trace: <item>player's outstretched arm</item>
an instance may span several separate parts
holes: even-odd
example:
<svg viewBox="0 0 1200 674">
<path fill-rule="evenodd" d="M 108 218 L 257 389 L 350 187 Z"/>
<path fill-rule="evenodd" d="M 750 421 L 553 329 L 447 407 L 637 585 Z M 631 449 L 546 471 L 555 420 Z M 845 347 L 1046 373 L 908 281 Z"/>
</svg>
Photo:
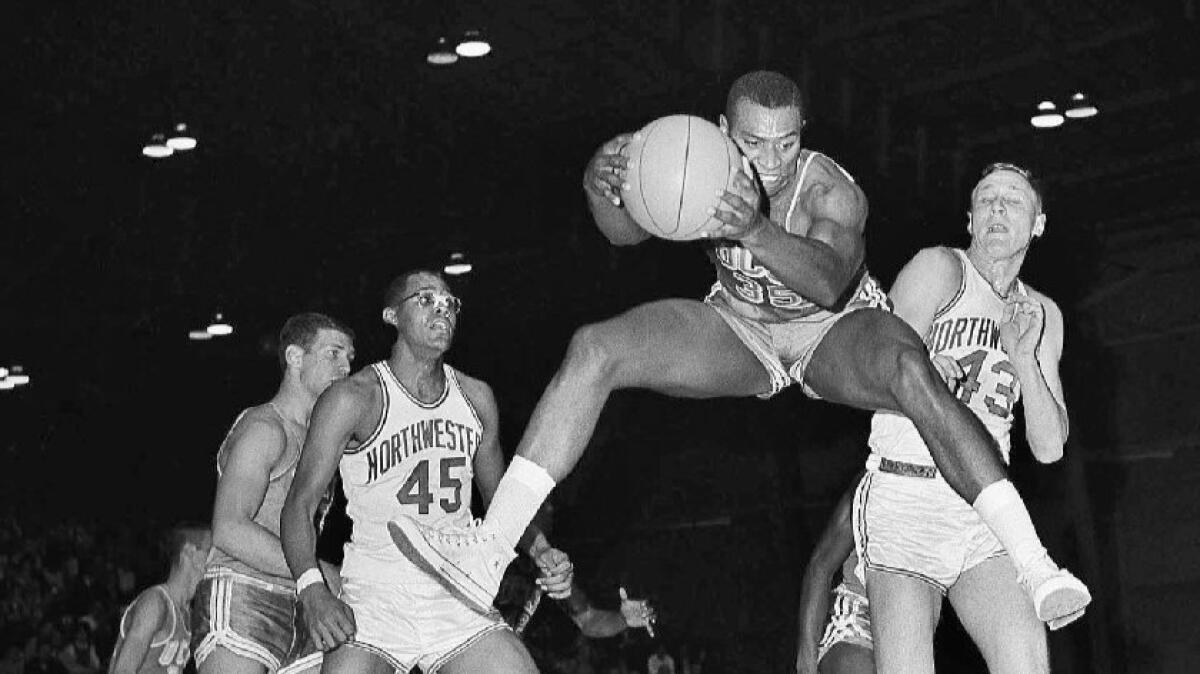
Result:
<svg viewBox="0 0 1200 674">
<path fill-rule="evenodd" d="M 1069 430 L 1069 421 L 1059 370 L 1063 348 L 1064 330 L 1062 314 L 1057 305 L 1045 295 L 1032 291 L 1027 295 L 1019 295 L 1007 306 L 1005 320 L 1000 329 L 1000 338 L 1021 385 L 1027 441 L 1035 458 L 1044 464 L 1061 459 Z"/>
<path fill-rule="evenodd" d="M 286 437 L 284 429 L 278 421 L 258 418 L 245 418 L 240 424 L 231 440 L 218 481 L 212 522 L 213 544 L 219 549 L 258 570 L 276 576 L 287 576 L 289 572 L 281 550 L 279 537 L 253 520 L 261 506 L 270 481 L 271 471 L 286 449 Z"/>
<path fill-rule="evenodd" d="M 832 579 L 853 549 L 852 510 L 853 496 L 863 473 L 859 473 L 842 496 L 811 554 L 802 579 L 798 621 L 798 647 L 796 670 L 798 674 L 817 674 L 817 652 L 829 610 L 829 601 Z"/>
<path fill-rule="evenodd" d="M 633 134 L 622 134 L 602 145 L 588 163 L 584 173 L 583 184 L 590 211 L 597 226 L 609 241 L 615 245 L 633 245 L 641 242 L 652 236 L 635 223 L 625 209 L 621 195 L 625 184 L 625 171 L 629 162 L 622 151 L 633 138 Z"/>
<path fill-rule="evenodd" d="M 304 605 L 304 619 L 315 644 L 324 651 L 333 648 L 353 637 L 356 629 L 352 610 L 332 594 L 316 557 L 316 532 L 312 520 L 336 469 L 343 450 L 351 440 L 361 415 L 370 407 L 369 393 L 353 378 L 333 383 L 319 398 L 311 415 L 309 429 L 297 468 L 281 513 L 281 535 L 284 554 L 293 577 L 297 579 L 299 601 Z M 304 574 L 319 574 L 315 581 L 300 588 L 307 579 Z"/>
<path fill-rule="evenodd" d="M 108 674 L 134 674 L 138 672 L 147 655 L 154 635 L 161 629 L 168 617 L 170 609 L 160 592 L 145 592 L 137 599 L 124 618 L 123 623 L 123 635 L 117 640 L 108 670 Z"/>
</svg>

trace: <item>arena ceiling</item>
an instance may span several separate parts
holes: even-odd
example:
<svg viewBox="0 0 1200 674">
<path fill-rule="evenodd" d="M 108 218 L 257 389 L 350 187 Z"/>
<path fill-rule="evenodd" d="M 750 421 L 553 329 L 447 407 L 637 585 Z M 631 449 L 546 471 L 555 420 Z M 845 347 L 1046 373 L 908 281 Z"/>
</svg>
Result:
<svg viewBox="0 0 1200 674">
<path fill-rule="evenodd" d="M 991 0 L 789 2 L 524 0 L 493 2 L 341 0 L 256 4 L 140 0 L 120 3 L 20 3 L 6 29 L 3 205 L 0 358 L 22 361 L 51 378 L 39 390 L 56 404 L 112 396 L 139 405 L 136 391 L 184 361 L 208 373 L 212 355 L 197 356 L 183 336 L 219 308 L 241 323 L 222 365 L 237 368 L 269 351 L 269 335 L 286 314 L 310 306 L 332 311 L 370 331 L 375 325 L 377 291 L 398 268 L 465 248 L 480 264 L 464 289 L 471 323 L 461 357 L 497 377 L 544 382 L 572 326 L 648 296 L 701 293 L 709 276 L 698 250 L 652 243 L 648 251 L 613 252 L 588 228 L 577 184 L 587 156 L 605 138 L 671 112 L 715 115 L 731 77 L 760 65 L 782 70 L 803 83 L 811 102 L 810 145 L 828 150 L 859 177 L 872 201 L 870 262 L 887 279 L 918 246 L 961 239 L 965 192 L 981 164 L 1005 157 L 1033 165 L 1049 183 L 1053 234 L 1032 263 L 1049 285 L 1086 309 L 1134 287 L 1133 302 L 1155 301 L 1146 288 L 1193 267 L 1200 250 L 1197 10 L 1195 0 Z M 1095 333 L 1109 342 L 1200 325 L 1194 294 L 1180 290 L 1137 324 L 1101 324 Z M 434 39 L 472 27 L 483 27 L 496 50 L 485 58 L 438 69 L 423 62 Z M 1100 116 L 1037 132 L 1027 122 L 1036 101 L 1063 101 L 1077 89 L 1094 97 Z M 147 136 L 180 120 L 191 124 L 201 143 L 191 154 L 153 162 L 138 153 Z M 387 338 L 381 332 L 367 339 L 377 357 Z M 115 392 L 105 387 L 130 377 L 140 385 Z M 530 365 L 530 348 L 549 355 Z"/>
</svg>

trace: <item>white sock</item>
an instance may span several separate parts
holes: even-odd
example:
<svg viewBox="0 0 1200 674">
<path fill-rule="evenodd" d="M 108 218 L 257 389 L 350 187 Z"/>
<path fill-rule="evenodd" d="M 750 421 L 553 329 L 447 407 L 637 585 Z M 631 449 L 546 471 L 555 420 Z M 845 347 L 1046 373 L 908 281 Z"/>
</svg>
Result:
<svg viewBox="0 0 1200 674">
<path fill-rule="evenodd" d="M 506 541 L 515 547 L 550 492 L 556 484 L 552 477 L 539 465 L 520 456 L 515 456 L 496 489 L 485 517 L 485 522 L 493 526 Z"/>
<path fill-rule="evenodd" d="M 981 491 L 972 506 L 1006 549 L 1019 573 L 1024 573 L 1036 565 L 1044 564 L 1048 559 L 1046 550 L 1037 534 L 1027 509 L 1015 487 L 1009 480 L 1005 479 L 990 484 Z"/>
</svg>

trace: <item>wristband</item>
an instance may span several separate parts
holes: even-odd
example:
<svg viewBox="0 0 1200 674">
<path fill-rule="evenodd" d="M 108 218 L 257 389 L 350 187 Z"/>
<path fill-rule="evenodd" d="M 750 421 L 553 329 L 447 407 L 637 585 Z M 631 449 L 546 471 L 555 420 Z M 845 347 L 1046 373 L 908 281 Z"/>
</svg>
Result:
<svg viewBox="0 0 1200 674">
<path fill-rule="evenodd" d="M 318 583 L 324 583 L 324 577 L 318 567 L 312 567 L 302 573 L 295 583 L 297 595 L 309 586 Z"/>
</svg>

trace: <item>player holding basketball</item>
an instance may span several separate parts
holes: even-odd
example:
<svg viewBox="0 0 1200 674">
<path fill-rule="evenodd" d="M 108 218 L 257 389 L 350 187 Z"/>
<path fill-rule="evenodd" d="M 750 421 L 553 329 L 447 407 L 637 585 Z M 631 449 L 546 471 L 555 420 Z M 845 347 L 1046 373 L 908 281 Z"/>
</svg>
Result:
<svg viewBox="0 0 1200 674">
<path fill-rule="evenodd" d="M 566 476 L 581 456 L 611 390 L 640 387 L 679 397 L 770 396 L 797 381 L 809 395 L 858 408 L 895 411 L 912 419 L 946 480 L 976 509 L 1009 550 L 1041 618 L 1048 621 L 1079 614 L 1091 598 L 1083 584 L 1050 560 L 983 424 L 945 388 L 918 334 L 888 310 L 886 297 L 864 267 L 867 199 L 848 174 L 829 158 L 799 145 L 805 119 L 798 86 L 779 73 L 753 72 L 735 81 L 719 123 L 747 157 L 760 184 L 740 173 L 712 211 L 724 225 L 712 233 L 711 255 L 719 277 L 705 301 L 674 299 L 647 303 L 611 319 L 577 330 L 565 359 L 537 405 L 514 459 L 482 524 L 465 530 L 439 530 L 404 519 L 399 544 L 431 568 L 443 569 L 445 581 L 472 595 L 476 606 L 489 606 L 512 546 L 554 485 Z M 585 171 L 584 186 L 595 223 L 614 245 L 635 245 L 650 236 L 623 209 L 620 197 L 627 160 L 620 151 L 631 137 L 620 136 L 602 146 Z"/>
<path fill-rule="evenodd" d="M 873 416 L 868 473 L 856 493 L 854 530 L 866 573 L 878 667 L 881 672 L 934 671 L 933 639 L 944 596 L 948 597 L 964 627 L 981 650 L 991 673 L 1049 672 L 1045 630 L 1020 588 L 1017 567 L 994 534 L 938 473 L 922 435 L 910 420 L 887 411 Z M 920 251 L 902 270 L 890 294 L 897 314 L 924 336 L 935 365 L 962 402 L 985 424 L 1007 462 L 1015 406 L 1020 401 L 1024 407 L 1026 439 L 1036 459 L 1044 464 L 1062 458 L 1067 431 L 1067 415 L 1058 368 L 1065 336 L 1061 312 L 1052 300 L 1021 282 L 1019 273 L 1031 242 L 1043 233 L 1046 219 L 1038 186 L 1028 171 L 1011 164 L 991 164 L 972 191 L 968 217 L 969 249 L 933 248 Z M 1050 621 L 1051 629 L 1076 617 L 1068 614 Z"/>
<path fill-rule="evenodd" d="M 812 552 L 802 579 L 798 624 L 796 674 L 875 674 L 870 611 L 866 591 L 855 570 L 858 564 L 852 527 L 852 506 L 861 475 L 853 480 L 849 489 L 844 493 Z M 842 578 L 837 587 L 830 591 L 831 582 L 840 569 Z M 831 594 L 833 598 L 833 611 L 829 608 Z"/>
<path fill-rule="evenodd" d="M 127 607 L 120 620 L 118 636 L 109 665 L 108 674 L 181 674 L 191 657 L 190 642 L 190 606 L 204 572 L 206 560 L 212 543 L 211 534 L 207 527 L 182 525 L 171 529 L 166 546 L 171 560 L 170 571 L 166 582 L 147 588 Z"/>
<path fill-rule="evenodd" d="M 244 673 L 317 671 L 322 655 L 310 640 L 297 612 L 296 588 L 285 561 L 279 537 L 281 509 L 295 473 L 314 403 L 330 383 L 347 375 L 354 355 L 353 332 L 334 319 L 319 313 L 302 313 L 288 319 L 280 331 L 278 353 L 283 375 L 277 394 L 267 403 L 244 411 L 235 421 L 217 455 L 218 479 L 212 526 L 214 549 L 196 597 L 197 627 L 192 639 L 199 673 Z M 327 571 L 332 581 L 337 581 L 336 571 Z"/>
<path fill-rule="evenodd" d="M 481 612 L 473 611 L 395 549 L 386 525 L 406 512 L 433 526 L 466 524 L 471 518 L 472 478 L 488 503 L 505 469 L 499 438 L 497 405 L 490 387 L 443 362 L 458 325 L 461 304 L 438 273 L 418 269 L 395 278 L 386 291 L 382 318 L 397 331 L 390 357 L 330 387 L 316 404 L 308 437 L 282 515 L 282 540 L 287 561 L 294 575 L 308 630 L 319 647 L 327 650 L 322 672 L 407 672 L 418 665 L 426 674 L 486 671 L 519 673 L 537 671 L 523 644 L 490 606 Z M 336 597 L 323 582 L 316 560 L 313 515 L 326 485 L 339 468 L 353 526 L 342 568 L 342 592 Z M 569 592 L 570 561 L 531 529 L 530 554 L 548 576 L 537 579 L 552 597 Z"/>
</svg>

